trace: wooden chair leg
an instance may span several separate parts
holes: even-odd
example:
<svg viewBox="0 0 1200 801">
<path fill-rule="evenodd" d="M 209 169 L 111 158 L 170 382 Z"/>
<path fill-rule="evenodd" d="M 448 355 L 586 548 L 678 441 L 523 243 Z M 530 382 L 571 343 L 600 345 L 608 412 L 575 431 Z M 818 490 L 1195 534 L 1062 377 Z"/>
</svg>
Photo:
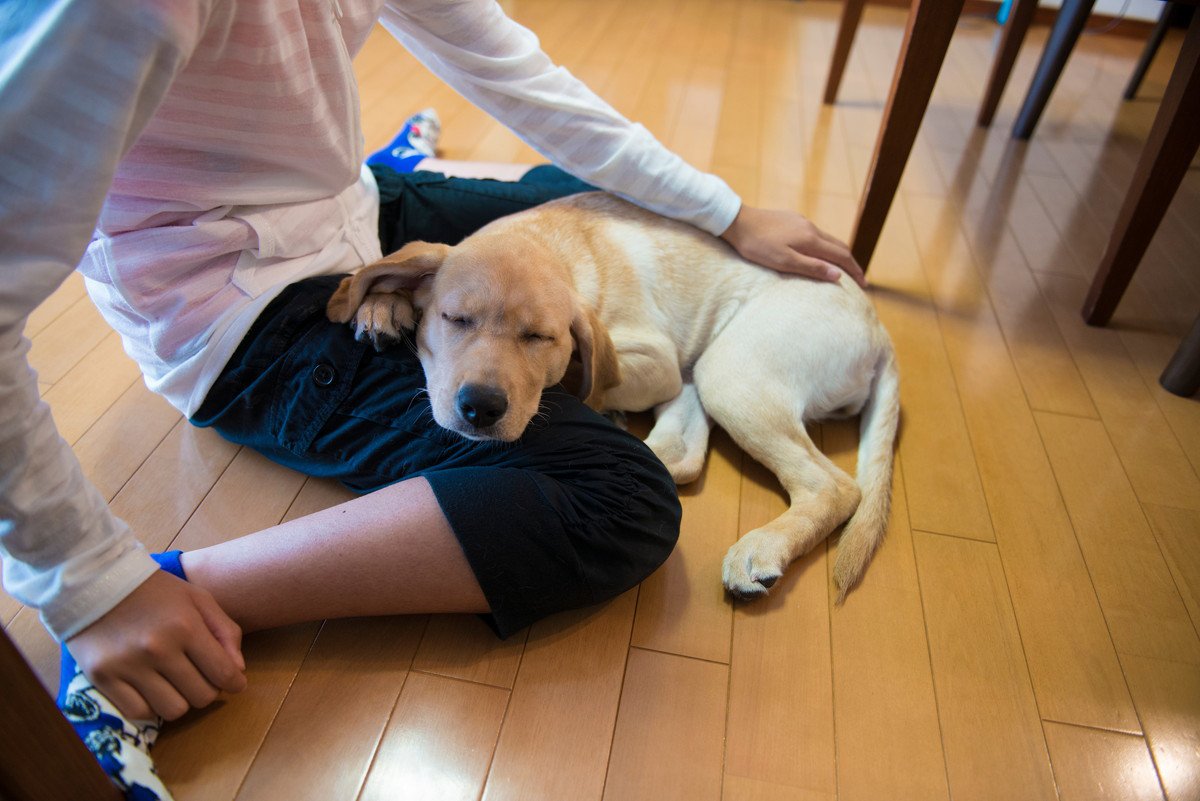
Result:
<svg viewBox="0 0 1200 801">
<path fill-rule="evenodd" d="M 1160 107 L 1143 150 L 1108 244 L 1084 305 L 1083 316 L 1089 325 L 1104 325 L 1109 321 L 1200 146 L 1200 19 L 1194 19 L 1190 26 Z"/>
<path fill-rule="evenodd" d="M 1020 139 L 1030 138 L 1076 42 L 1085 25 L 1095 0 L 1064 0 L 1037 68 L 1032 82 L 1013 128 L 1013 137 Z"/>
<path fill-rule="evenodd" d="M 1019 51 L 1038 6 L 1038 0 L 1015 0 L 1014 4 L 1004 26 L 1001 42 L 994 61 L 976 123 L 983 128 L 990 125 L 1000 101 Z"/>
<path fill-rule="evenodd" d="M 0 631 L 0 728 L 0 798 L 27 801 L 121 801 L 122 795 L 104 773 L 57 708 L 8 637 Z"/>
<path fill-rule="evenodd" d="M 859 25 L 866 0 L 845 0 L 831 61 L 831 65 L 824 94 L 824 104 L 835 103 L 846 63 Z"/>
<path fill-rule="evenodd" d="M 963 5 L 965 0 L 913 0 L 901 52 L 891 87 L 851 242 L 851 249 L 858 263 L 866 269 L 875 248 L 921 123 Z"/>
<path fill-rule="evenodd" d="M 1174 2 L 1167 2 L 1156 24 L 1149 37 L 1123 95 L 1124 99 L 1131 100 L 1135 97 L 1148 69 L 1164 38 L 1169 26 L 1169 22 L 1175 6 Z"/>
<path fill-rule="evenodd" d="M 1189 333 L 1182 341 L 1160 378 L 1160 384 L 1166 389 L 1174 394 L 1189 398 L 1200 389 L 1200 316 L 1197 317 Z"/>
</svg>

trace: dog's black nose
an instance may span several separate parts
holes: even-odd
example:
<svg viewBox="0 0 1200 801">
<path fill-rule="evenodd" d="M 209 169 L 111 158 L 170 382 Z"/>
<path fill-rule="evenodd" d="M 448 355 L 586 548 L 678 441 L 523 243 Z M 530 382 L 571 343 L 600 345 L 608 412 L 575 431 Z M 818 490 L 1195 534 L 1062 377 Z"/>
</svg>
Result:
<svg viewBox="0 0 1200 801">
<path fill-rule="evenodd" d="M 460 389 L 456 397 L 458 411 L 462 418 L 478 428 L 490 427 L 503 417 L 507 410 L 508 405 L 506 395 L 496 388 L 482 385 L 467 384 Z"/>
</svg>

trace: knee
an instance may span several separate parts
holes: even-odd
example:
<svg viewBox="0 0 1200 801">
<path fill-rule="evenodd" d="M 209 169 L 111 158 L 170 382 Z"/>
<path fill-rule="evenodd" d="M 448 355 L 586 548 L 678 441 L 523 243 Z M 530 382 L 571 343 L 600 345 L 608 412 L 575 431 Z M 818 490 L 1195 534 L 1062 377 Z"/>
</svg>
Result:
<svg viewBox="0 0 1200 801">
<path fill-rule="evenodd" d="M 638 452 L 621 457 L 622 470 L 608 476 L 613 483 L 606 493 L 611 499 L 608 509 L 598 507 L 588 523 L 593 532 L 586 540 L 590 552 L 580 552 L 580 562 L 595 603 L 607 600 L 641 583 L 666 561 L 678 541 L 682 512 L 674 481 L 667 469 L 642 443 L 638 442 Z"/>
</svg>

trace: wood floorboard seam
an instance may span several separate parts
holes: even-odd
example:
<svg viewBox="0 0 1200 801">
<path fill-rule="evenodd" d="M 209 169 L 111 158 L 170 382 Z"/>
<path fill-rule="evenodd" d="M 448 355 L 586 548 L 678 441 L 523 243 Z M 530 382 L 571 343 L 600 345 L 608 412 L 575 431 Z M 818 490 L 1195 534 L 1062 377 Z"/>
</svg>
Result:
<svg viewBox="0 0 1200 801">
<path fill-rule="evenodd" d="M 404 689 L 407 684 L 408 678 L 412 671 L 408 670 L 401 681 L 392 707 L 382 725 L 380 733 L 362 776 L 358 789 L 353 798 L 357 801 L 361 798 L 378 757 L 380 748 L 389 726 L 396 713 Z"/>
<path fill-rule="evenodd" d="M 1018 366 L 1018 360 L 1012 345 L 1012 336 L 1001 322 L 1002 316 L 997 310 L 992 291 L 984 274 L 981 256 L 966 229 L 967 221 L 963 215 L 958 214 L 957 232 L 970 255 L 971 267 L 980 285 L 980 291 L 986 299 L 998 332 L 1002 340 L 1028 408 L 1032 411 L 1038 410 L 1029 395 L 1029 390 Z M 1041 292 L 1028 258 L 1018 241 L 1016 251 L 1029 274 L 1029 279 L 1038 293 L 1042 308 L 1050 319 L 1054 322 L 1054 315 Z M 1080 377 L 1080 383 L 1097 414 L 1098 418 L 1100 413 L 1093 396 L 1069 347 L 1063 337 L 1062 345 L 1064 353 L 1071 361 Z M 1016 240 L 1016 234 L 1010 221 L 1006 219 L 1004 223 L 1005 231 Z M 960 201 L 965 205 L 966 197 L 959 197 Z M 989 182 L 989 189 L 994 187 L 994 182 Z M 984 180 L 988 181 L 987 175 L 983 175 Z"/>
<path fill-rule="evenodd" d="M 960 386 L 960 379 L 954 368 L 954 363 L 946 343 L 946 339 L 942 322 L 943 314 L 933 296 L 930 278 L 926 269 L 926 260 L 919 246 L 920 240 L 906 201 L 898 197 L 904 216 L 904 221 L 912 237 L 920 267 L 920 273 L 933 317 L 933 322 L 936 326 L 939 340 L 948 370 L 958 408 L 962 418 L 971 458 L 989 528 L 994 542 L 996 537 L 996 521 L 988 495 L 979 461 L 976 438 L 973 434 L 963 400 L 963 393 Z M 1005 348 L 1011 364 L 1012 356 L 1005 341 Z M 989 309 L 991 301 L 988 296 Z M 1022 386 L 1023 397 L 1025 391 Z"/>
<path fill-rule="evenodd" d="M 1160 400 L 1157 396 L 1159 389 L 1156 384 L 1150 382 L 1142 370 L 1138 369 L 1137 362 L 1124 337 L 1119 331 L 1116 339 L 1120 344 L 1120 351 L 1118 357 L 1123 356 L 1133 368 L 1150 396 L 1154 401 L 1155 407 L 1171 433 L 1174 444 L 1183 455 L 1186 462 L 1196 478 L 1200 481 L 1200 475 L 1190 458 L 1187 458 L 1188 450 L 1180 439 L 1176 427 L 1172 425 L 1171 418 L 1163 412 Z M 1099 405 L 1095 404 L 1095 400 L 1093 396 L 1093 403 L 1096 407 L 1101 424 L 1109 435 L 1110 443 L 1114 445 L 1114 450 L 1127 480 L 1130 480 L 1130 486 L 1134 488 L 1135 497 L 1140 501 L 1144 500 L 1137 494 L 1136 485 L 1131 480 L 1128 474 L 1128 470 L 1125 464 L 1125 459 L 1112 441 L 1109 429 L 1109 423 L 1105 421 L 1104 416 Z M 1095 219 L 1093 207 L 1086 197 L 1080 196 L 1085 209 L 1091 215 L 1094 222 L 1100 222 Z M 1066 337 L 1061 324 L 1058 320 L 1058 315 L 1051 315 L 1064 338 L 1066 344 Z M 1084 381 L 1084 387 L 1092 394 L 1083 372 L 1077 362 L 1076 367 Z M 1049 304 L 1039 282 L 1035 282 L 1044 302 L 1049 309 Z M 1147 297 L 1146 302 L 1161 313 L 1152 298 Z M 1056 229 L 1063 240 L 1069 239 L 1055 224 Z M 1035 191 L 1034 196 L 1044 207 L 1045 203 Z M 1074 362 L 1076 358 L 1068 343 L 1067 348 Z M 1058 163 L 1058 156 L 1051 150 L 1049 155 Z M 1081 324 L 1079 320 L 1075 319 L 1075 325 Z M 1050 222 L 1054 223 L 1052 217 Z"/>
<path fill-rule="evenodd" d="M 1171 801 L 1177 801 L 1167 794 L 1163 768 L 1159 763 L 1160 757 L 1154 748 L 1150 746 L 1154 739 L 1146 729 L 1143 720 L 1143 713 L 1139 705 L 1139 701 L 1135 693 L 1130 690 L 1130 700 L 1147 746 L 1164 799 Z M 1124 661 L 1120 659 L 1121 655 L 1118 651 L 1118 660 L 1122 675 L 1128 687 L 1127 671 Z"/>
<path fill-rule="evenodd" d="M 1051 466 L 1051 471 L 1060 500 L 1066 513 L 1066 517 L 1076 544 L 1084 569 L 1087 573 L 1101 618 L 1103 620 L 1109 641 L 1117 658 L 1117 663 L 1128 696 L 1143 737 L 1146 730 L 1142 714 L 1138 707 L 1137 700 L 1129 681 L 1128 674 L 1122 655 L 1122 651 L 1117 645 L 1109 618 L 1109 614 L 1102 601 L 1094 577 L 1094 568 L 1087 560 L 1085 551 L 1079 537 L 1076 521 L 1072 518 L 1069 507 L 1066 502 L 1066 497 L 1062 489 L 1060 480 L 1053 468 L 1053 460 L 1050 460 L 1049 452 L 1045 445 L 1044 437 L 1040 426 L 1036 426 L 1036 419 L 1035 426 L 1039 440 Z M 1108 430 L 1101 419 L 1100 423 L 1109 441 L 1109 446 L 1113 449 L 1124 476 L 1132 492 L 1133 486 L 1125 472 L 1125 466 L 1121 462 L 1109 435 Z M 1159 773 L 1159 779 L 1161 784 L 1161 773 Z"/>
<path fill-rule="evenodd" d="M 146 454 L 130 472 L 128 476 L 123 480 L 118 488 L 113 492 L 112 497 L 106 499 L 109 504 L 118 496 L 135 476 L 180 423 L 187 425 L 187 421 L 182 419 L 172 424 L 153 446 L 148 449 Z"/>
<path fill-rule="evenodd" d="M 508 720 L 508 715 L 512 705 L 513 689 L 508 689 L 504 712 L 501 717 L 501 722 L 494 739 L 486 768 L 483 774 L 484 779 L 476 796 L 476 801 L 481 801 L 487 792 L 498 746 Z"/>
<path fill-rule="evenodd" d="M 1041 718 L 1042 723 L 1051 723 L 1059 725 L 1067 726 L 1078 729 L 1101 732 L 1124 735 L 1145 740 L 1145 733 L 1116 728 L 1090 725 L 1048 717 L 1049 718 Z"/>
<path fill-rule="evenodd" d="M 608 781 L 611 768 L 621 704 L 624 694 L 628 677 L 629 657 L 634 648 L 632 642 L 641 587 L 640 584 L 636 590 L 637 596 L 634 600 L 633 607 L 633 618 L 630 623 L 620 684 L 620 689 L 617 695 L 616 706 L 608 746 L 609 750 L 604 775 L 600 790 L 600 799 L 603 799 L 608 786 Z"/>
<path fill-rule="evenodd" d="M 926 656 L 929 666 L 929 676 L 934 703 L 934 711 L 938 729 L 938 742 L 942 757 L 942 765 L 948 797 L 952 798 L 952 789 L 942 716 L 941 703 L 938 698 L 936 681 L 934 677 L 934 661 L 928 619 L 919 563 L 916 552 L 916 536 L 911 536 L 918 531 L 912 528 L 910 508 L 907 501 L 907 482 L 903 482 L 905 489 L 905 510 L 909 515 L 910 547 L 912 552 L 913 570 L 917 584 L 917 593 L 921 611 L 921 621 L 926 643 Z"/>
<path fill-rule="evenodd" d="M 170 550 L 179 536 L 187 526 L 224 475 L 228 471 L 244 448 L 244 446 L 237 446 L 230 459 L 217 475 L 207 490 L 183 521 L 179 528 L 171 538 L 167 546 L 167 550 Z M 187 421 L 182 421 L 182 425 L 188 425 Z M 302 487 L 304 482 L 300 482 Z"/>
<path fill-rule="evenodd" d="M 44 390 L 40 393 L 40 397 L 44 398 L 49 391 L 59 384 L 75 369 L 85 362 L 96 350 L 100 349 L 109 336 L 106 335 L 91 348 L 86 351 L 80 358 L 71 365 L 62 371 L 62 374 L 55 380 L 47 384 Z M 86 300 L 90 301 L 86 295 L 58 316 L 60 317 L 76 305 Z M 51 326 L 47 325 L 34 337 L 37 337 L 50 330 Z M 40 383 L 46 384 L 41 378 L 39 373 L 38 378 Z M 30 341 L 32 346 L 33 339 L 31 337 Z"/>
<path fill-rule="evenodd" d="M 629 645 L 630 649 L 636 649 L 659 654 L 687 659 L 727 667 L 731 667 L 730 663 L 689 654 L 680 653 L 659 648 L 655 648 L 644 645 Z"/>
<path fill-rule="evenodd" d="M 292 675 L 274 710 L 261 738 L 255 747 L 253 755 L 248 762 L 233 794 L 232 798 L 236 799 L 241 792 L 257 760 L 258 756 L 288 697 L 305 662 L 311 654 L 321 633 L 328 621 L 322 621 L 308 646 L 296 670 Z"/>
<path fill-rule="evenodd" d="M 1171 561 L 1168 554 L 1164 551 L 1162 543 L 1145 509 L 1144 503 L 1136 494 L 1132 480 L 1125 465 L 1119 458 L 1119 453 L 1108 429 L 1101 419 L 1100 424 L 1110 448 L 1116 458 L 1116 462 L 1137 504 L 1139 512 L 1148 532 L 1149 532 L 1168 575 L 1177 598 L 1183 608 L 1187 609 L 1184 592 L 1180 586 L 1175 571 L 1170 569 Z M 1197 623 L 1188 612 L 1187 617 L 1198 640 L 1200 640 L 1200 629 L 1197 629 Z M 1118 654 L 1122 653 L 1121 649 L 1117 648 L 1115 639 L 1113 643 Z M 1164 659 L 1164 661 L 1178 662 L 1179 660 Z M 1072 530 L 1075 531 L 1075 525 L 1072 520 Z M 1110 640 L 1112 637 L 1112 632 L 1110 627 Z M 1092 572 L 1089 567 L 1089 578 Z M 1076 539 L 1078 542 L 1078 535 L 1076 531 Z M 1100 612 L 1104 612 L 1103 605 Z M 1045 411 L 1041 414 L 1050 414 Z M 1071 516 L 1068 511 L 1068 519 Z M 1088 564 L 1085 558 L 1085 566 Z M 1105 620 L 1107 626 L 1107 614 Z M 1157 656 L 1153 658 L 1162 658 Z"/>
<path fill-rule="evenodd" d="M 829 603 L 827 607 L 827 634 L 829 643 L 830 685 L 831 710 L 830 731 L 832 738 L 833 760 L 834 797 L 839 799 L 841 791 L 841 779 L 839 769 L 839 755 L 837 731 L 837 696 L 834 666 L 833 604 Z M 829 596 L 829 584 L 832 567 L 832 563 L 830 559 L 830 539 L 828 536 L 822 543 L 825 550 L 826 571 L 823 577 L 826 583 L 826 595 Z M 822 444 L 824 444 L 824 431 L 822 431 Z M 897 458 L 895 453 L 892 458 Z"/>
<path fill-rule="evenodd" d="M 998 535 L 996 523 L 986 489 L 983 483 L 982 473 L 979 473 L 984 503 L 992 528 L 992 532 L 996 539 L 994 545 L 997 558 L 1005 584 L 1007 592 L 1007 600 L 1017 637 L 1017 644 L 1020 650 L 1020 656 L 1021 662 L 1024 666 L 1024 679 L 1027 686 L 1029 695 L 1039 719 L 1042 713 L 1041 708 L 1042 702 L 1039 698 L 1033 683 L 1033 673 L 1026 644 L 1027 634 L 1022 633 L 1021 620 L 1013 600 L 1012 588 L 1013 584 L 1010 575 L 1012 568 L 1006 564 L 1000 542 L 1002 538 Z M 1016 377 L 1028 410 L 1028 399 L 1025 388 L 1021 383 L 1015 366 L 1012 362 L 1013 357 L 1006 340 L 1002 339 L 1006 353 L 1010 361 L 1010 365 Z M 1003 338 L 1003 332 L 996 317 L 990 294 L 985 287 L 981 287 L 989 309 L 997 329 Z M 972 433 L 971 428 L 968 424 L 967 429 L 968 440 L 971 444 L 972 458 L 978 472 L 979 468 L 975 439 Z M 960 406 L 962 396 L 954 366 L 947 352 L 947 358 L 951 367 L 950 372 L 960 399 Z M 1049 744 L 1046 739 L 1044 727 L 1039 727 L 1041 736 L 1041 743 L 1042 753 L 1046 754 L 1049 761 Z M 929 286 L 929 277 L 926 271 L 925 259 L 918 246 L 918 255 L 921 265 L 921 271 L 927 286 Z M 915 241 L 917 235 L 911 214 L 906 214 L 908 223 Z M 1042 449 L 1042 454 L 1049 464 L 1049 455 L 1038 431 L 1038 441 Z M 934 312 L 937 317 L 939 332 L 941 329 L 941 313 L 934 302 Z M 1057 488 L 1060 502 L 1066 503 L 1062 499 L 1061 488 Z M 1036 421 L 1030 409 L 1029 414 L 1036 429 Z M 1058 791 L 1057 778 L 1054 781 L 1056 795 Z M 1095 595 L 1094 581 L 1092 582 L 1092 590 Z M 1051 763 L 1051 776 L 1053 777 L 1053 767 Z M 942 339 L 944 348 L 945 338 L 943 334 Z M 966 412 L 964 408 L 964 421 L 966 418 Z M 973 265 L 966 269 L 975 269 Z M 1108 637 L 1111 643 L 1111 631 Z M 1126 679 L 1126 687 L 1128 692 L 1128 683 Z M 1076 539 L 1076 547 L 1079 548 L 1078 543 Z M 931 671 L 934 665 L 931 661 Z M 936 697 L 936 682 L 935 684 L 935 699 Z M 947 766 L 948 776 L 949 781 L 949 771 Z"/>
</svg>

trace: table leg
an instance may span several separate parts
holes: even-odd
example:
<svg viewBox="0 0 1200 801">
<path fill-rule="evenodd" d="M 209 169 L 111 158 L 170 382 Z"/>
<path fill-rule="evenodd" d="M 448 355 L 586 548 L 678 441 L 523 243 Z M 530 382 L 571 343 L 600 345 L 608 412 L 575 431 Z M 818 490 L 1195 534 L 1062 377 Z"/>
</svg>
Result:
<svg viewBox="0 0 1200 801">
<path fill-rule="evenodd" d="M 1108 244 L 1086 299 L 1082 315 L 1089 325 L 1104 325 L 1109 321 L 1200 146 L 1200 19 L 1194 19 L 1190 26 L 1158 112 L 1143 150 Z"/>
<path fill-rule="evenodd" d="M 1065 0 L 1055 22 L 1031 84 L 1013 129 L 1013 138 L 1024 139 L 1030 138 L 1071 52 L 1087 21 L 1095 0 Z"/>
<path fill-rule="evenodd" d="M 1015 0 L 1003 30 L 1000 46 L 996 55 L 977 119 L 977 124 L 981 127 L 988 127 L 991 123 L 1023 41 L 1037 9 L 1038 0 Z"/>
<path fill-rule="evenodd" d="M 913 0 L 900 56 L 894 76 L 851 241 L 852 252 L 859 264 L 866 269 L 875 248 L 921 123 L 965 0 Z"/>
<path fill-rule="evenodd" d="M 844 70 L 859 25 L 866 0 L 845 0 L 824 95 L 824 104 L 833 104 L 836 100 Z"/>
</svg>

